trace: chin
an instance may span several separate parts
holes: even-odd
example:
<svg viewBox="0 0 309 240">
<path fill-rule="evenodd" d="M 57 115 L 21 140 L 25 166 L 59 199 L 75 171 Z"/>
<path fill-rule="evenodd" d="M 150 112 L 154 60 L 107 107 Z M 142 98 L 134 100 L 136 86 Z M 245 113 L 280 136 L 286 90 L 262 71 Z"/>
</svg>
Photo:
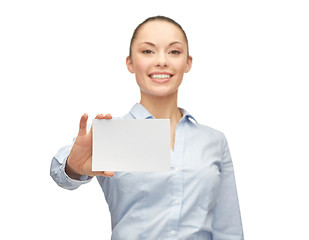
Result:
<svg viewBox="0 0 309 240">
<path fill-rule="evenodd" d="M 142 94 L 145 95 L 151 96 L 154 97 L 161 97 L 161 98 L 169 96 L 176 94 L 177 94 L 177 90 L 172 91 L 170 90 L 165 90 L 161 89 L 160 91 L 159 89 L 156 91 L 145 91 L 141 90 Z"/>
</svg>

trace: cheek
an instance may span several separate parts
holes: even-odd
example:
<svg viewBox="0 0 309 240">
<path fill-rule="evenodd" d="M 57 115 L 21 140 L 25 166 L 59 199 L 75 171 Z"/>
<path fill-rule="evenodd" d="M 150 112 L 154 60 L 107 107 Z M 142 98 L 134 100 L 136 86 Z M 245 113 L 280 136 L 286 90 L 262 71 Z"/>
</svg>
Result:
<svg viewBox="0 0 309 240">
<path fill-rule="evenodd" d="M 147 73 L 147 70 L 149 66 L 149 64 L 147 60 L 141 58 L 137 58 L 135 59 L 135 63 L 134 65 L 136 66 L 134 66 L 136 74 L 140 74 Z"/>
<path fill-rule="evenodd" d="M 136 58 L 134 64 L 134 68 L 136 81 L 140 88 L 144 88 L 143 87 L 146 82 L 145 79 L 145 75 L 147 75 L 148 70 L 148 66 L 147 61 L 144 60 L 146 59 Z"/>
<path fill-rule="evenodd" d="M 174 64 L 173 64 L 176 69 L 181 73 L 181 72 L 185 72 L 186 68 L 186 61 L 182 60 L 184 59 L 180 59 L 176 61 L 175 60 Z"/>
</svg>

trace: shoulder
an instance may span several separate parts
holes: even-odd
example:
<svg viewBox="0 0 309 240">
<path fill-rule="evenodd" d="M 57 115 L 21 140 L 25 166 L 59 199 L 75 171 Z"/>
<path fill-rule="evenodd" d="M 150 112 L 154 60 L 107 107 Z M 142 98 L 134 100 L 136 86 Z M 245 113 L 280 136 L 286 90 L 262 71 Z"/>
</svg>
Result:
<svg viewBox="0 0 309 240">
<path fill-rule="evenodd" d="M 179 108 L 183 115 L 186 116 L 186 125 L 189 126 L 190 130 L 191 131 L 195 134 L 197 134 L 208 138 L 212 138 L 218 140 L 224 139 L 225 137 L 224 133 L 223 132 L 219 130 L 214 128 L 207 125 L 201 124 L 185 109 L 181 108 Z"/>
<path fill-rule="evenodd" d="M 209 126 L 202 124 L 196 123 L 193 125 L 195 125 L 198 132 L 204 135 L 204 134 L 212 137 L 220 139 L 225 138 L 225 136 L 223 132 L 219 130 Z"/>
<path fill-rule="evenodd" d="M 192 137 L 200 139 L 201 142 L 213 144 L 217 146 L 221 146 L 221 149 L 226 143 L 226 139 L 225 134 L 221 131 L 207 125 L 201 124 L 195 122 L 193 128 L 189 128 L 193 130 L 191 133 L 195 135 L 193 136 Z"/>
</svg>

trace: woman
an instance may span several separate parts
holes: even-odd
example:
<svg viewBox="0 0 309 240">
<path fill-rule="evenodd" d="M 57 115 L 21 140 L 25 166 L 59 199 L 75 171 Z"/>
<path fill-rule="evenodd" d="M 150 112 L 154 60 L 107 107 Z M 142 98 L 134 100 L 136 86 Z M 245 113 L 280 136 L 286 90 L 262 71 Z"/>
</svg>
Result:
<svg viewBox="0 0 309 240">
<path fill-rule="evenodd" d="M 135 75 L 137 83 L 140 87 L 141 99 L 139 104 L 135 104 L 129 113 L 122 118 L 129 119 L 147 119 L 151 118 L 170 119 L 171 149 L 171 171 L 167 172 L 141 173 L 119 172 L 91 172 L 92 154 L 92 129 L 87 133 L 86 128 L 88 115 L 84 114 L 81 119 L 79 133 L 72 147 L 61 148 L 52 161 L 51 176 L 61 186 L 68 189 L 74 189 L 81 185 L 90 181 L 92 177 L 96 176 L 103 190 L 111 213 L 112 225 L 112 239 L 189 239 L 238 240 L 243 239 L 242 227 L 232 162 L 227 142 L 223 133 L 209 127 L 198 124 L 191 114 L 177 106 L 177 92 L 183 78 L 183 74 L 189 72 L 192 64 L 192 58 L 189 54 L 186 34 L 179 24 L 167 17 L 158 16 L 147 19 L 137 27 L 132 36 L 130 47 L 130 54 L 127 58 L 126 62 L 128 70 Z M 98 114 L 96 119 L 112 119 L 111 115 Z"/>
</svg>

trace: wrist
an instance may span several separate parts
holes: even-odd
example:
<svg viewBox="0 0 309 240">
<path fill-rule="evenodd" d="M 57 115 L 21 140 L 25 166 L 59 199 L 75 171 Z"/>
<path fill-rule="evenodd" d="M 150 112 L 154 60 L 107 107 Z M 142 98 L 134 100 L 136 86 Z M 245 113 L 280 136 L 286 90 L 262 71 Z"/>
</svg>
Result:
<svg viewBox="0 0 309 240">
<path fill-rule="evenodd" d="M 69 158 L 68 158 L 66 162 L 65 169 L 64 169 L 66 174 L 71 178 L 75 180 L 81 180 L 79 179 L 83 176 L 82 175 L 76 172 L 69 166 L 68 162 Z"/>
</svg>

